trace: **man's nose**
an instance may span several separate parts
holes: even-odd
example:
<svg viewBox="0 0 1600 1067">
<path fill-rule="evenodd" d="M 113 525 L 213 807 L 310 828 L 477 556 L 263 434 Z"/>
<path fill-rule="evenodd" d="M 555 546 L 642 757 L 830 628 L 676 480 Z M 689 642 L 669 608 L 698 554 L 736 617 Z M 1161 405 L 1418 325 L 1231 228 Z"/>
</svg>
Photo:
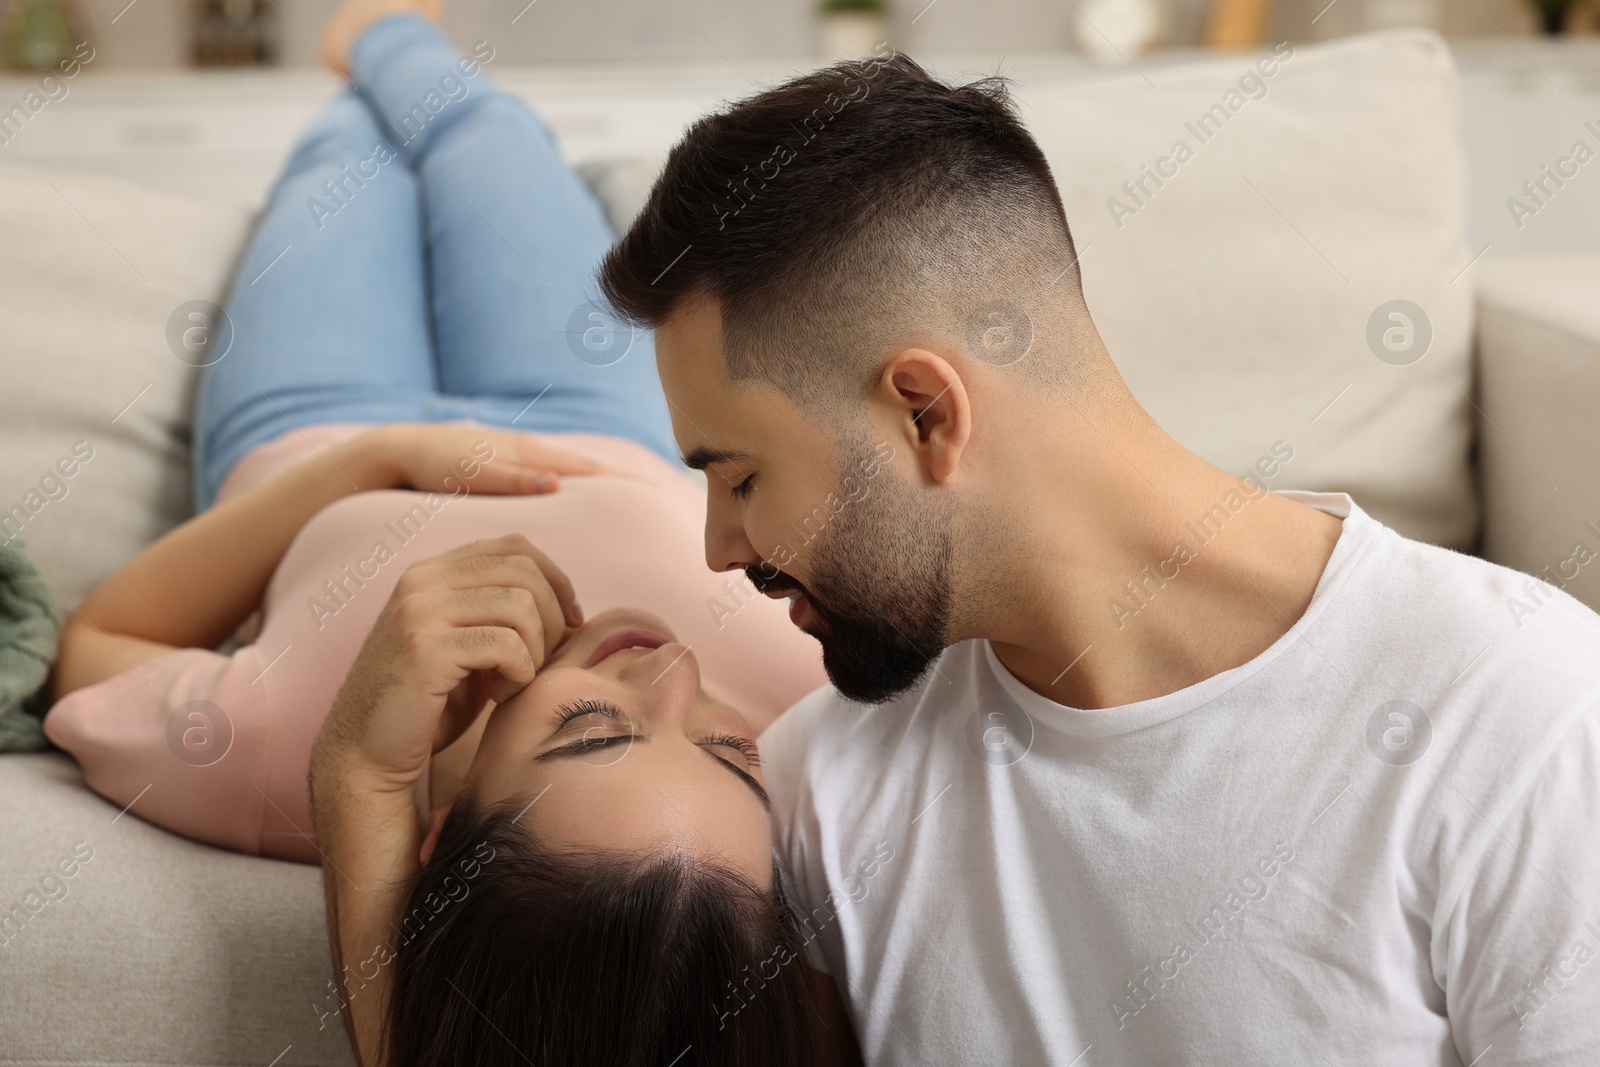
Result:
<svg viewBox="0 0 1600 1067">
<path fill-rule="evenodd" d="M 708 502 L 705 532 L 705 553 L 708 567 L 715 572 L 729 571 L 761 562 L 762 557 L 748 540 L 739 510 L 724 502 Z"/>
</svg>

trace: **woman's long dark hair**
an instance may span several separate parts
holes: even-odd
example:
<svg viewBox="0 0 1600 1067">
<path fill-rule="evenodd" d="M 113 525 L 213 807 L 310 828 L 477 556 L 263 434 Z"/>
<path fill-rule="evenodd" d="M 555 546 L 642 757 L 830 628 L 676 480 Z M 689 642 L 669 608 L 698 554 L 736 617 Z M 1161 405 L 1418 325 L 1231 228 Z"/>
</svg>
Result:
<svg viewBox="0 0 1600 1067">
<path fill-rule="evenodd" d="M 790 922 L 776 882 L 770 894 L 730 869 L 674 852 L 645 859 L 609 853 L 552 853 L 507 809 L 484 813 L 464 794 L 447 819 L 434 854 L 414 878 L 400 923 L 384 1060 L 391 1067 L 546 1067 L 722 1067 L 799 1067 L 807 1061 L 812 1000 L 803 947 Z"/>
</svg>

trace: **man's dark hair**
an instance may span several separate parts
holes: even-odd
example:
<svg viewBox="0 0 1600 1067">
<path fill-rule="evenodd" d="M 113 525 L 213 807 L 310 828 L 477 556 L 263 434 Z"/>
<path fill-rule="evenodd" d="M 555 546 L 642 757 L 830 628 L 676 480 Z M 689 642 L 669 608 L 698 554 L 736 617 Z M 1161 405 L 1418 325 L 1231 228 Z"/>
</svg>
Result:
<svg viewBox="0 0 1600 1067">
<path fill-rule="evenodd" d="M 782 84 L 696 121 L 673 150 L 640 215 L 601 264 L 600 289 L 618 313 L 636 326 L 657 327 L 690 302 L 713 297 L 721 310 L 722 346 L 730 379 L 768 381 L 802 403 L 837 403 L 841 394 L 865 393 L 894 346 L 921 339 L 981 348 L 998 336 L 1013 346 L 988 362 L 1011 363 L 1057 309 L 1083 307 L 1074 245 L 1044 153 L 1021 123 L 1004 79 L 992 77 L 961 86 L 948 86 L 902 53 L 832 65 Z"/>
<path fill-rule="evenodd" d="M 669 854 L 643 859 L 609 853 L 575 855 L 550 851 L 505 807 L 481 813 L 467 794 L 449 814 L 434 853 L 415 877 L 399 924 L 395 979 L 385 1028 L 386 1062 L 396 1067 L 553 1064 L 569 1067 L 666 1067 L 692 1045 L 692 1064 L 800 1067 L 807 1062 L 812 995 L 802 947 L 776 886 L 770 894 L 731 870 L 684 855 Z"/>
</svg>

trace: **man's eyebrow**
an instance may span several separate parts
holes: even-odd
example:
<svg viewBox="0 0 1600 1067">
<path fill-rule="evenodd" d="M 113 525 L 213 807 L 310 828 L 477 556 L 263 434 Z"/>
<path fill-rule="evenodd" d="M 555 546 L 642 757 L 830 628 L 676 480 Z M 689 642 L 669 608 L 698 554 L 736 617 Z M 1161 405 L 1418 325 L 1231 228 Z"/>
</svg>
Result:
<svg viewBox="0 0 1600 1067">
<path fill-rule="evenodd" d="M 575 758 L 586 754 L 601 746 L 595 745 L 596 738 L 579 738 L 534 756 L 535 761 Z M 770 799 L 766 791 L 754 777 L 732 763 L 717 756 L 702 747 L 700 751 L 733 774 L 749 787 L 762 804 L 765 811 L 770 815 Z M 613 743 L 626 740 L 630 743 L 648 743 L 648 738 L 642 735 L 607 735 L 607 739 Z"/>
<path fill-rule="evenodd" d="M 683 459 L 684 464 L 694 470 L 703 470 L 712 464 L 724 462 L 736 465 L 742 461 L 748 461 L 750 457 L 743 452 L 715 449 L 702 446 L 685 455 Z"/>
</svg>

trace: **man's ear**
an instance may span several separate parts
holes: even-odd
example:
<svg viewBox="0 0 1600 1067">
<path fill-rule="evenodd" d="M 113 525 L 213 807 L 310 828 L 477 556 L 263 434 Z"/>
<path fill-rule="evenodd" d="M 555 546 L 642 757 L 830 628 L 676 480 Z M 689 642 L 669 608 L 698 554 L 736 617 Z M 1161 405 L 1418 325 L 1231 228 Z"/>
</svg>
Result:
<svg viewBox="0 0 1600 1067">
<path fill-rule="evenodd" d="M 454 804 L 454 799 L 437 804 L 430 812 L 426 833 L 419 851 L 419 862 L 422 866 L 427 864 L 436 847 L 446 819 Z"/>
<path fill-rule="evenodd" d="M 908 347 L 891 358 L 881 374 L 877 398 L 889 406 L 899 433 L 929 478 L 938 484 L 950 480 L 957 468 L 971 436 L 971 405 L 965 383 L 949 361 L 929 350 Z"/>
</svg>

